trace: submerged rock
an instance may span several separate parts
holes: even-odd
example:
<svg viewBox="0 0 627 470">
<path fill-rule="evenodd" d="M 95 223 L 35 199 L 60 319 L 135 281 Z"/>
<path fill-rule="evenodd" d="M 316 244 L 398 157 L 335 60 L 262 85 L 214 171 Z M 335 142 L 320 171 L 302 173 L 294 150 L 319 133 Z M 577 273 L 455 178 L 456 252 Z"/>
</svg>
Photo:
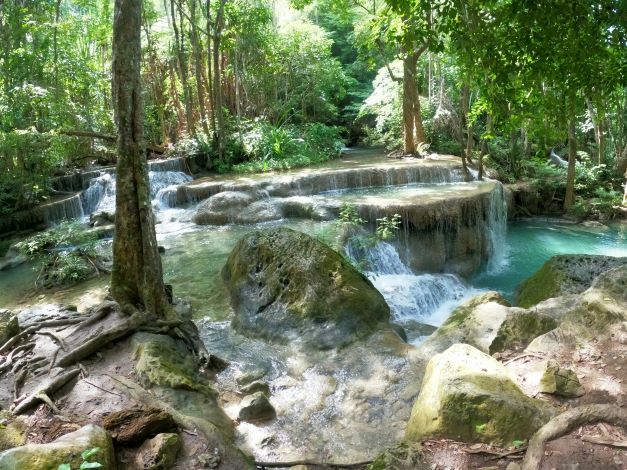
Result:
<svg viewBox="0 0 627 470">
<path fill-rule="evenodd" d="M 555 361 L 551 360 L 544 363 L 544 371 L 540 380 L 539 388 L 540 392 L 552 394 L 570 398 L 578 397 L 583 395 L 584 391 L 575 372 L 570 369 L 563 368 Z"/>
<path fill-rule="evenodd" d="M 275 340 L 288 341 L 300 338 L 307 343 L 321 349 L 340 347 L 367 336 L 388 322 L 390 314 L 389 308 L 383 297 L 366 277 L 355 269 L 339 254 L 324 244 L 305 234 L 284 227 L 250 232 L 240 240 L 232 251 L 222 272 L 222 276 L 231 295 L 231 300 L 235 313 L 232 325 L 243 334 Z"/>
<path fill-rule="evenodd" d="M 237 418 L 242 421 L 255 422 L 269 421 L 276 417 L 276 411 L 269 401 L 265 393 L 261 392 L 257 392 L 247 396 L 242 400 L 240 410 Z"/>
<path fill-rule="evenodd" d="M 615 267 L 627 264 L 627 258 L 618 258 L 609 256 L 591 255 L 559 255 L 553 257 L 542 266 L 536 273 L 521 284 L 518 289 L 516 299 L 517 305 L 527 308 L 547 299 L 564 295 L 581 293 L 590 287 L 594 279 L 602 273 Z"/>
<path fill-rule="evenodd" d="M 100 427 L 90 424 L 74 432 L 65 435 L 48 444 L 30 444 L 8 450 L 0 454 L 0 470 L 30 469 L 45 470 L 57 470 L 61 464 L 70 464 L 72 468 L 78 468 L 84 462 L 81 453 L 87 450 L 98 448 L 98 452 L 89 458 L 89 462 L 97 462 L 101 464 L 100 469 L 105 470 L 116 470 L 116 465 L 112 440 L 106 431 Z"/>
<path fill-rule="evenodd" d="M 444 352 L 433 357 L 427 365 L 421 391 L 412 409 L 405 436 L 408 441 L 415 442 L 427 437 L 449 438 L 466 442 L 482 442 L 508 446 L 512 441 L 527 439 L 554 415 L 554 410 L 546 403 L 526 396 L 510 377 L 505 367 L 493 358 L 468 345 L 455 344 Z"/>
</svg>

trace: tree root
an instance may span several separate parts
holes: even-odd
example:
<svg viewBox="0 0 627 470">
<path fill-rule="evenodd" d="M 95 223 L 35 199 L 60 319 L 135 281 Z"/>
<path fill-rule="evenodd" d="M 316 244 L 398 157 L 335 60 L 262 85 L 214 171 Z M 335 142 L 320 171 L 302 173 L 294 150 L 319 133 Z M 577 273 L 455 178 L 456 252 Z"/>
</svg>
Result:
<svg viewBox="0 0 627 470">
<path fill-rule="evenodd" d="M 174 408 L 149 393 L 146 389 L 124 377 L 116 374 L 105 374 L 116 382 L 122 385 L 133 399 L 142 403 L 147 406 L 159 408 L 170 414 L 178 425 L 184 428 L 195 430 L 199 430 L 207 439 L 212 440 L 215 438 L 216 434 L 223 435 L 222 431 L 210 422 L 203 419 L 182 414 Z"/>
<path fill-rule="evenodd" d="M 78 347 L 60 356 L 57 361 L 57 367 L 65 367 L 73 364 L 91 355 L 111 342 L 124 337 L 134 332 L 146 322 L 146 316 L 141 313 L 135 313 L 129 318 L 107 330 L 103 331 L 96 330 Z"/>
<path fill-rule="evenodd" d="M 627 427 L 627 411 L 616 405 L 597 405 L 587 405 L 571 409 L 557 416 L 551 420 L 536 432 L 530 441 L 528 449 L 522 463 L 522 470 L 537 470 L 540 466 L 544 451 L 544 447 L 547 442 L 562 436 L 578 426 L 603 421 L 616 425 Z"/>
<path fill-rule="evenodd" d="M 80 374 L 80 368 L 62 372 L 52 379 L 46 381 L 38 387 L 36 391 L 32 393 L 15 405 L 12 411 L 13 414 L 18 415 L 39 403 L 43 401 L 41 396 L 45 395 L 48 396 L 65 385 Z"/>
</svg>

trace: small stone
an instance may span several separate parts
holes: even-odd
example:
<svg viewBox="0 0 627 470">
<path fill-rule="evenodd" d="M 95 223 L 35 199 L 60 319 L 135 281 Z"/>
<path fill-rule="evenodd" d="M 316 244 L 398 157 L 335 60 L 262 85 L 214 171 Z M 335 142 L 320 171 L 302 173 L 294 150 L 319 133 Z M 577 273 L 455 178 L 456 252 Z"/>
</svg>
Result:
<svg viewBox="0 0 627 470">
<path fill-rule="evenodd" d="M 221 458 L 218 450 L 216 447 L 213 454 L 208 453 L 200 454 L 197 458 L 198 463 L 200 466 L 200 468 L 209 469 L 214 469 L 219 467 L 221 462 Z"/>
<path fill-rule="evenodd" d="M 2 345 L 14 336 L 18 334 L 20 330 L 17 316 L 10 311 L 6 309 L 0 309 L 0 345 Z"/>
<path fill-rule="evenodd" d="M 521 470 L 521 465 L 515 462 L 511 462 L 506 468 L 506 470 Z"/>
<path fill-rule="evenodd" d="M 551 360 L 547 362 L 542 376 L 540 380 L 539 388 L 540 392 L 552 394 L 570 398 L 578 397 L 583 395 L 584 391 L 575 372 L 571 369 L 561 368 L 556 361 Z"/>
<path fill-rule="evenodd" d="M 255 381 L 243 387 L 240 390 L 243 395 L 249 395 L 253 394 L 257 392 L 263 392 L 266 396 L 270 396 L 270 389 L 269 385 L 265 382 L 261 381 Z"/>
<path fill-rule="evenodd" d="M 241 403 L 241 408 L 239 412 L 238 419 L 242 421 L 254 422 L 258 422 L 271 420 L 276 417 L 276 412 L 263 392 L 257 392 L 252 395 L 246 396 Z"/>
<path fill-rule="evenodd" d="M 171 468 L 176 460 L 176 458 L 181 446 L 181 441 L 177 433 L 160 433 L 153 438 L 145 441 L 140 448 L 136 458 L 137 468 L 144 470 L 167 470 Z"/>
</svg>

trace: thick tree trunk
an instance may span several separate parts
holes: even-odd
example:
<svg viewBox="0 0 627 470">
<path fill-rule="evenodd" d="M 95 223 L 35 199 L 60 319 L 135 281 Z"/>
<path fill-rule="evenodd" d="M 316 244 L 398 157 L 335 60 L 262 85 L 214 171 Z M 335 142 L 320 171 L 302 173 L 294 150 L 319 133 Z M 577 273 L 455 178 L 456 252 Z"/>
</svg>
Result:
<svg viewBox="0 0 627 470">
<path fill-rule="evenodd" d="M 576 125 L 574 113 L 571 112 L 569 119 L 568 130 L 568 137 L 569 155 L 567 177 L 566 191 L 564 201 L 564 210 L 568 210 L 574 203 L 574 195 L 575 171 L 577 147 L 576 138 Z"/>
<path fill-rule="evenodd" d="M 113 243 L 113 267 L 111 281 L 111 295 L 126 309 L 138 307 L 158 316 L 164 315 L 167 303 L 163 281 L 161 261 L 157 243 L 150 197 L 147 162 L 143 139 L 143 108 L 140 77 L 141 45 L 140 37 L 142 0 L 115 0 L 113 35 L 113 92 L 116 123 L 118 130 L 118 149 L 115 235 Z"/>
</svg>

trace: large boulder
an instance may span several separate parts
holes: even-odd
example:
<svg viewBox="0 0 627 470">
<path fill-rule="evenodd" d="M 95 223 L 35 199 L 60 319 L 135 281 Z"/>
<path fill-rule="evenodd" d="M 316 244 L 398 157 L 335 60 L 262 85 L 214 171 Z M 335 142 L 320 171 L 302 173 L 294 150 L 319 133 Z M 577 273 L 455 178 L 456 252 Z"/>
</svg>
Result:
<svg viewBox="0 0 627 470">
<path fill-rule="evenodd" d="M 493 358 L 468 345 L 456 343 L 444 352 L 433 357 L 427 365 L 421 391 L 414 405 L 406 430 L 406 439 L 413 442 L 430 437 L 447 438 L 469 442 L 480 442 L 509 445 L 515 440 L 523 440 L 528 438 L 554 415 L 554 411 L 547 403 L 527 397 L 510 377 L 505 367 Z"/>
<path fill-rule="evenodd" d="M 101 463 L 100 470 L 115 470 L 116 466 L 113 445 L 111 438 L 105 430 L 97 426 L 89 424 L 74 432 L 65 435 L 48 444 L 30 444 L 10 449 L 0 454 L 0 470 L 30 469 L 45 470 L 57 470 L 61 464 L 70 464 L 71 468 L 78 468 L 83 462 L 82 453 L 96 448 L 100 449 L 86 460 L 93 462 Z"/>
<path fill-rule="evenodd" d="M 249 233 L 240 240 L 231 253 L 222 271 L 222 276 L 230 293 L 235 315 L 232 323 L 236 329 L 246 335 L 284 342 L 300 338 L 307 343 L 322 349 L 342 346 L 367 336 L 389 320 L 390 310 L 383 297 L 366 277 L 354 268 L 339 254 L 324 244 L 306 234 L 285 228 L 274 228 Z"/>
<path fill-rule="evenodd" d="M 547 315 L 533 311 L 510 307 L 508 302 L 498 292 L 486 292 L 470 299 L 456 308 L 446 321 L 429 337 L 419 347 L 429 356 L 443 351 L 457 343 L 462 343 L 471 345 L 483 352 L 491 354 L 512 348 L 520 348 L 526 346 L 535 338 L 555 328 L 557 324 L 555 319 Z"/>
<path fill-rule="evenodd" d="M 608 256 L 592 255 L 559 255 L 551 258 L 533 275 L 522 283 L 517 290 L 516 302 L 518 306 L 528 308 L 546 299 L 571 294 L 578 294 L 583 292 L 591 286 L 595 278 L 604 272 L 618 266 L 627 264 L 627 258 L 620 258 Z"/>
</svg>

